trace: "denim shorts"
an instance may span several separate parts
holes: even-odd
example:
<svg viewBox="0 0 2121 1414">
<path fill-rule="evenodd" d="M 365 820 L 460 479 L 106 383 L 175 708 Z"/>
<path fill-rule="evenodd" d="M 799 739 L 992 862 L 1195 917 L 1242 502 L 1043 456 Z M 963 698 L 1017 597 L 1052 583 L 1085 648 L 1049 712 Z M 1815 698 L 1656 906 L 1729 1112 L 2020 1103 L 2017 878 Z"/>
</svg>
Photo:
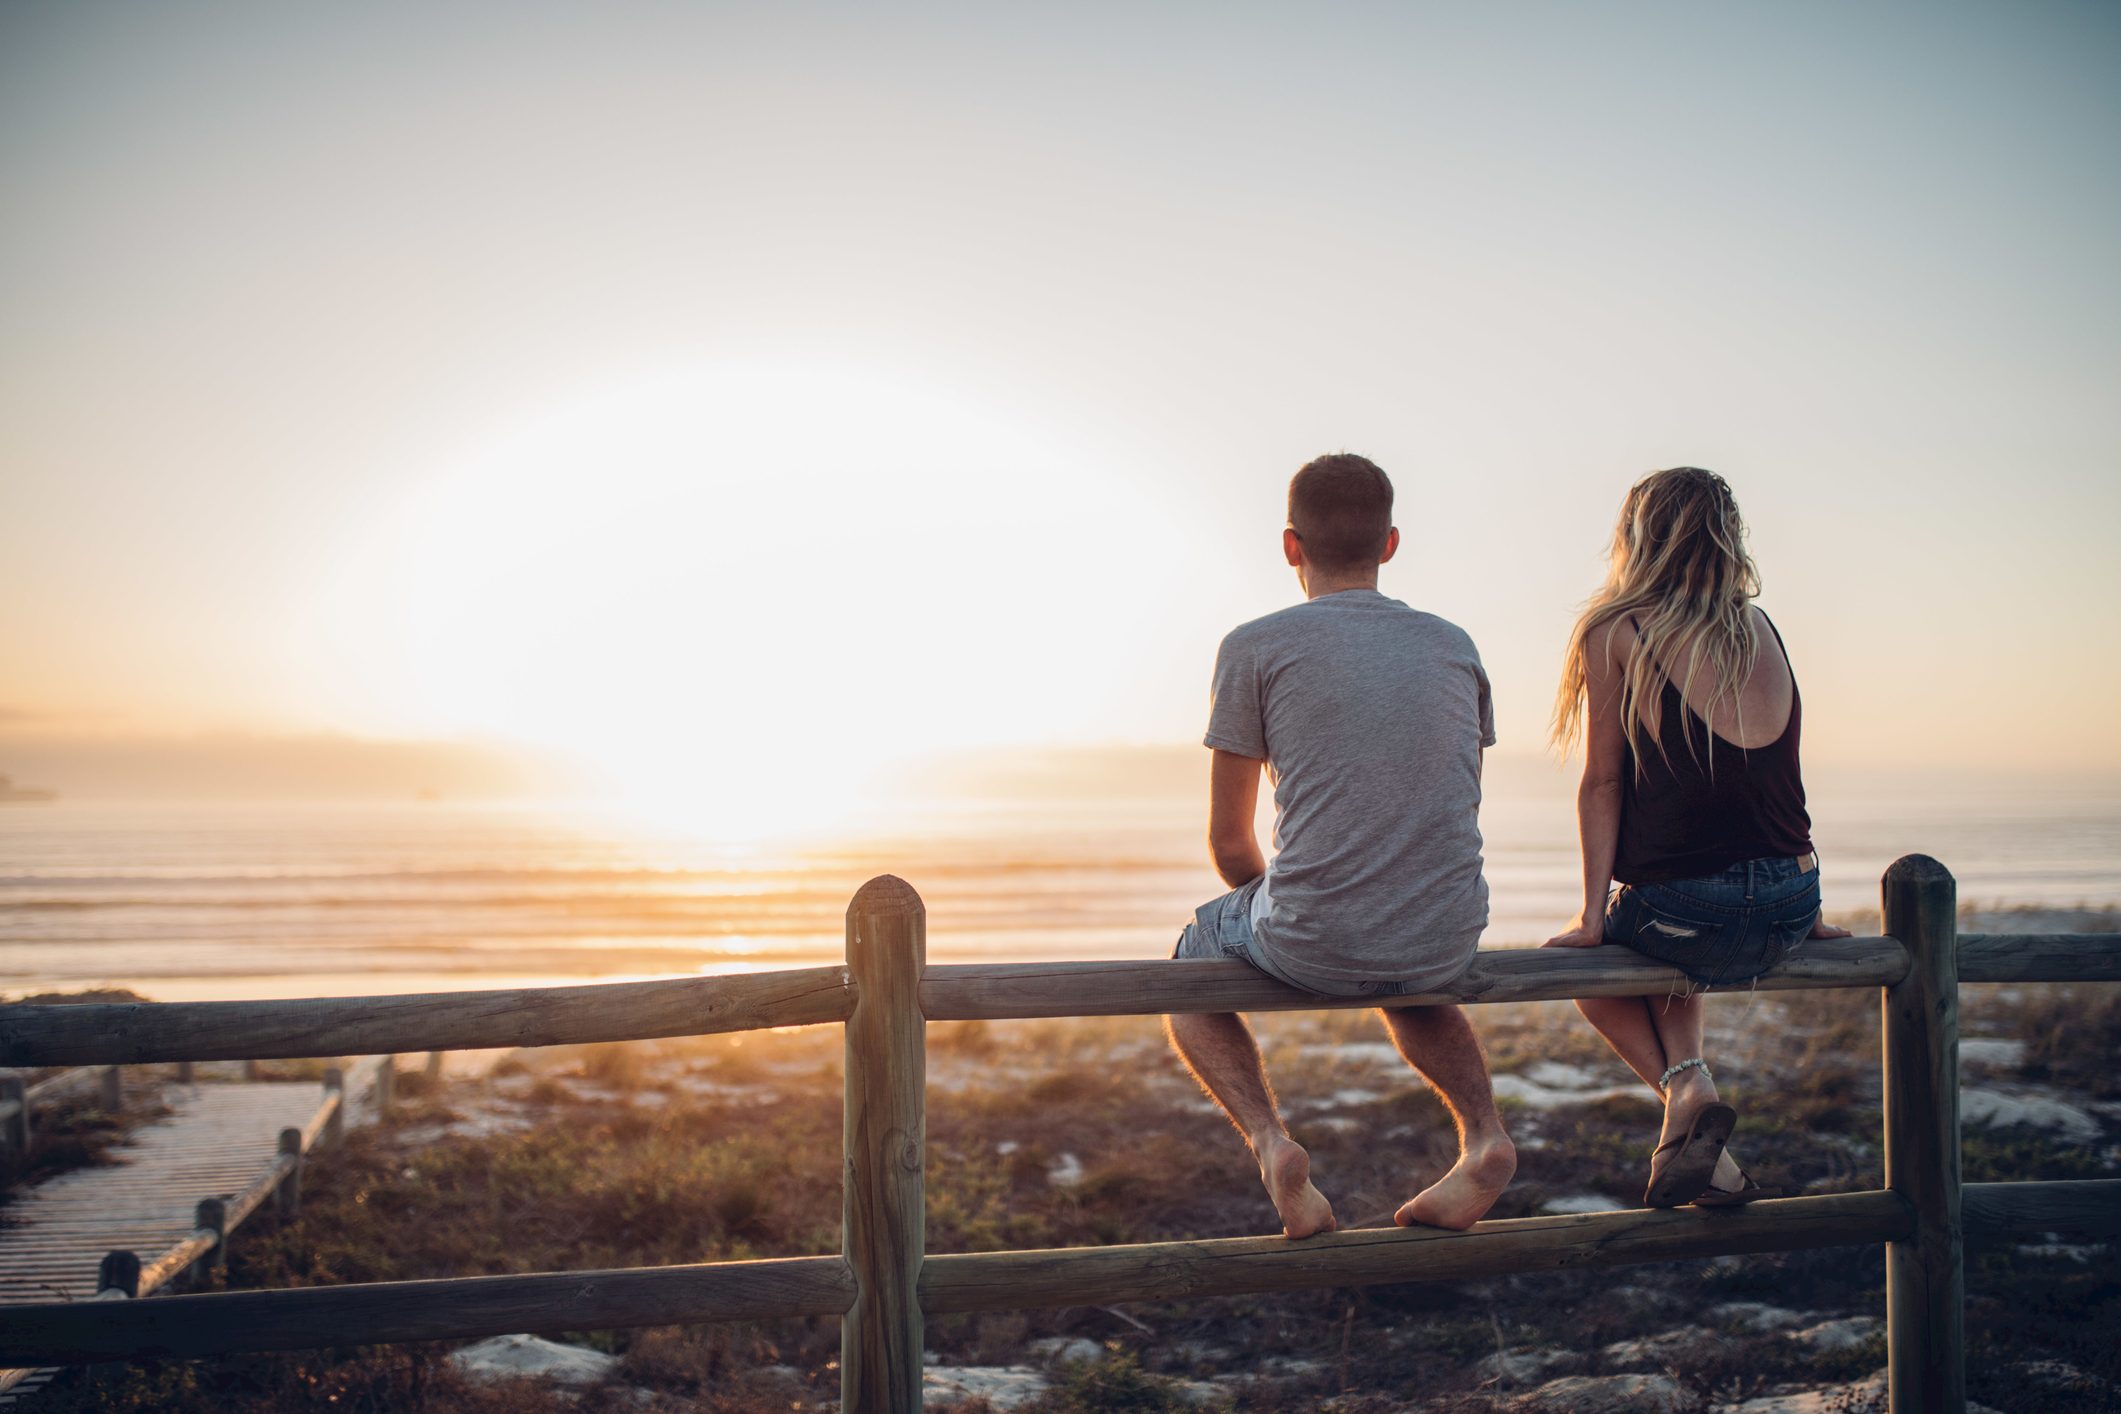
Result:
<svg viewBox="0 0 2121 1414">
<path fill-rule="evenodd" d="M 1791 858 L 1767 858 L 1742 862 L 1701 878 L 1622 886 L 1609 901 L 1604 938 L 1679 969 L 1697 985 L 1723 985 L 1753 980 L 1776 965 L 1808 935 L 1820 912 L 1821 899 L 1817 866 L 1804 870 Z"/>
<path fill-rule="evenodd" d="M 1264 875 L 1197 908 L 1194 920 L 1183 928 L 1171 957 L 1176 960 L 1224 959 L 1244 961 L 1274 980 L 1319 995 L 1344 995 L 1339 993 L 1322 993 L 1281 973 L 1267 957 L 1254 935 L 1251 923 L 1252 903 L 1263 881 Z M 1382 981 L 1359 983 L 1348 995 L 1387 997 L 1407 994 L 1417 990 L 1415 984 Z"/>
</svg>

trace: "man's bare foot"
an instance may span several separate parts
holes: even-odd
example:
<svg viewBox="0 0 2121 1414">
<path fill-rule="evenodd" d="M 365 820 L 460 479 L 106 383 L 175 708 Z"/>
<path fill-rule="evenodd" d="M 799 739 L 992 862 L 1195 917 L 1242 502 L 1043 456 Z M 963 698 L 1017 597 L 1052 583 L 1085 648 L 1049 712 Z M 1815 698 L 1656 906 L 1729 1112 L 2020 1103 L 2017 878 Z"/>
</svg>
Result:
<svg viewBox="0 0 2121 1414">
<path fill-rule="evenodd" d="M 1443 1178 L 1398 1208 L 1393 1220 L 1400 1226 L 1425 1225 L 1460 1230 L 1468 1229 L 1487 1213 L 1514 1177 L 1516 1162 L 1514 1148 L 1507 1139 L 1498 1139 L 1484 1146 L 1467 1150 Z"/>
<path fill-rule="evenodd" d="M 1333 1230 L 1338 1226 L 1329 1202 L 1310 1181 L 1308 1152 L 1285 1135 L 1268 1135 L 1254 1150 L 1264 1185 L 1284 1225 L 1285 1236 L 1298 1239 Z"/>
</svg>

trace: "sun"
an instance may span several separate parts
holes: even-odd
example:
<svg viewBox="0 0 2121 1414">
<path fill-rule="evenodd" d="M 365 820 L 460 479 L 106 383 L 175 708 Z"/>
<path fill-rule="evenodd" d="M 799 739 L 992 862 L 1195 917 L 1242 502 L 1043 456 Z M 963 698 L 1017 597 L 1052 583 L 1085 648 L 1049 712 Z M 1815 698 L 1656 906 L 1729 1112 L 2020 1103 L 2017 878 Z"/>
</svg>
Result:
<svg viewBox="0 0 2121 1414">
<path fill-rule="evenodd" d="M 733 840 L 825 827 L 873 803 L 864 794 L 879 772 L 935 750 L 1050 735 L 1109 683 L 1070 683 L 1056 664 L 1124 661 L 1113 591 L 1083 563 L 1084 546 L 1131 551 L 1110 525 L 1126 480 L 1069 451 L 1047 426 L 940 388 L 911 385 L 871 369 L 727 364 L 680 367 L 585 394 L 524 423 L 426 483 L 398 514 L 374 567 L 392 583 L 388 661 L 378 664 L 405 716 L 425 729 L 559 748 L 658 821 Z M 1153 535 L 1153 511 L 1132 523 Z"/>
</svg>

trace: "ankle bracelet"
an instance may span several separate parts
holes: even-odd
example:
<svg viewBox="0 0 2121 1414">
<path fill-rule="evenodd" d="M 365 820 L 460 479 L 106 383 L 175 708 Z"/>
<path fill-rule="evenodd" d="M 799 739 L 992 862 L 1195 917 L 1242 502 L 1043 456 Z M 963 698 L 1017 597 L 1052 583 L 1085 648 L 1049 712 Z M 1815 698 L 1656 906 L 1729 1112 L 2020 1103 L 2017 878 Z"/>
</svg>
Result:
<svg viewBox="0 0 2121 1414">
<path fill-rule="evenodd" d="M 1666 1069 L 1661 1076 L 1657 1087 L 1661 1093 L 1668 1092 L 1669 1086 L 1673 1078 L 1689 1068 L 1700 1068 L 1705 1079 L 1713 1083 L 1713 1078 L 1703 1059 L 1696 1057 L 1679 1061 Z"/>
</svg>

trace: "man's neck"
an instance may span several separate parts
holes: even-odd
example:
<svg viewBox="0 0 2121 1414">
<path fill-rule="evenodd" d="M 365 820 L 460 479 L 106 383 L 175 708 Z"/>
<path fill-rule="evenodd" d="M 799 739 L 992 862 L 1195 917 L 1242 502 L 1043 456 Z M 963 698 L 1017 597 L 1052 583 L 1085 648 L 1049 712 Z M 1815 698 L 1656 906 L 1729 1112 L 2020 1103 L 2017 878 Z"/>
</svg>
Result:
<svg viewBox="0 0 2121 1414">
<path fill-rule="evenodd" d="M 1366 590 L 1375 591 L 1377 587 L 1377 576 L 1374 571 L 1365 576 L 1317 577 L 1305 576 L 1303 582 L 1307 598 L 1313 600 L 1329 595 L 1354 590 Z"/>
</svg>

